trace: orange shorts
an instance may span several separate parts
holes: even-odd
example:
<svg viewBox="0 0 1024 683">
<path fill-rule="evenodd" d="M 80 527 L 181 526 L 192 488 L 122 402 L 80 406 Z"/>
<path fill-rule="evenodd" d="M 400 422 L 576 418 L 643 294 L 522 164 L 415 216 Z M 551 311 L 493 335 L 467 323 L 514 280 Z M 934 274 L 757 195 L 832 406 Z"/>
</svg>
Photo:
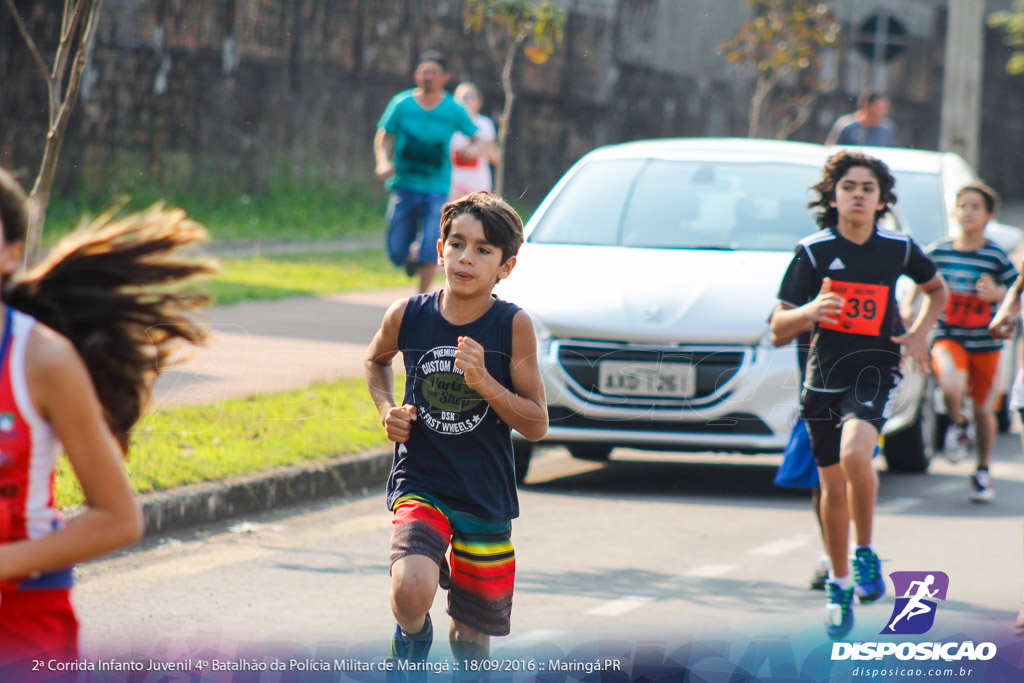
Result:
<svg viewBox="0 0 1024 683">
<path fill-rule="evenodd" d="M 975 405 L 994 410 L 998 409 L 1002 389 L 998 380 L 998 373 L 1000 358 L 1000 351 L 990 351 L 974 353 L 969 352 L 958 342 L 948 339 L 939 339 L 934 342 L 931 353 L 934 370 L 938 377 L 948 376 L 952 371 L 966 374 L 968 393 Z"/>
</svg>

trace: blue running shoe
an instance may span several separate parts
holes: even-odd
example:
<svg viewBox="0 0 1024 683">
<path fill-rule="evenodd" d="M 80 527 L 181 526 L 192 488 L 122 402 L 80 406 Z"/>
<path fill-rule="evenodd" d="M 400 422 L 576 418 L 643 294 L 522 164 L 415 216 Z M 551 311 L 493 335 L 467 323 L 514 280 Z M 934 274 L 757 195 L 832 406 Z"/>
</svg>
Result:
<svg viewBox="0 0 1024 683">
<path fill-rule="evenodd" d="M 425 662 L 429 653 L 433 636 L 432 623 L 428 612 L 423 629 L 413 637 L 403 631 L 397 623 L 391 643 L 389 654 L 389 659 L 401 659 L 413 662 Z"/>
<path fill-rule="evenodd" d="M 861 604 L 869 604 L 878 600 L 884 596 L 886 591 L 885 581 L 881 571 L 881 563 L 877 555 L 870 548 L 863 547 L 856 549 L 852 564 L 854 576 L 855 590 Z"/>
<path fill-rule="evenodd" d="M 854 619 L 852 611 L 853 587 L 845 590 L 839 587 L 837 583 L 829 581 L 825 588 L 827 596 L 825 625 L 828 636 L 833 639 L 842 639 L 852 630 Z"/>
</svg>

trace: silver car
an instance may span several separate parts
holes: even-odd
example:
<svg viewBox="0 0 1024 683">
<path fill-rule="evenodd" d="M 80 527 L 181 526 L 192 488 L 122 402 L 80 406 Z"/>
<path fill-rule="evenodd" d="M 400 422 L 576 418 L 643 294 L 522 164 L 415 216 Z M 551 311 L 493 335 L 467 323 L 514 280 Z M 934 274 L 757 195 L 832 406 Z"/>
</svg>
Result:
<svg viewBox="0 0 1024 683">
<path fill-rule="evenodd" d="M 782 451 L 797 416 L 799 384 L 795 347 L 774 348 L 769 342 L 767 318 L 776 306 L 778 287 L 798 240 L 818 229 L 807 206 L 825 161 L 837 148 L 796 142 L 703 138 L 635 142 L 599 148 L 585 156 L 566 173 L 531 217 L 515 271 L 497 290 L 499 295 L 524 307 L 534 320 L 550 418 L 546 443 L 565 444 L 574 457 L 604 461 L 616 446 L 661 450 L 763 453 Z M 866 149 L 885 160 L 896 176 L 899 207 L 889 227 L 909 231 L 923 246 L 952 230 L 951 209 L 956 189 L 975 177 L 969 166 L 957 155 L 908 150 Z M 930 396 L 921 377 L 907 371 L 895 412 L 885 429 L 887 462 L 891 470 L 924 471 L 929 458 Z M 524 478 L 533 446 L 519 438 L 514 441 L 519 479 Z"/>
</svg>

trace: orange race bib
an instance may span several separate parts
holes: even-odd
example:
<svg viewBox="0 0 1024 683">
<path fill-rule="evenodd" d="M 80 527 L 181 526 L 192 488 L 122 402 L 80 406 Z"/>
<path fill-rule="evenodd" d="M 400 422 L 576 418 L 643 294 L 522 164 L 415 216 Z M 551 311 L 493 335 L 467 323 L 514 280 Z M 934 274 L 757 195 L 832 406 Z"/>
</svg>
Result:
<svg viewBox="0 0 1024 683">
<path fill-rule="evenodd" d="M 976 328 L 986 328 L 991 320 L 991 311 L 990 304 L 981 300 L 975 293 L 960 293 L 951 291 L 943 314 L 946 324 L 953 327 Z"/>
<path fill-rule="evenodd" d="M 890 288 L 887 286 L 833 281 L 830 290 L 844 299 L 845 303 L 836 323 L 819 323 L 819 327 L 846 333 L 878 336 L 887 309 Z"/>
</svg>

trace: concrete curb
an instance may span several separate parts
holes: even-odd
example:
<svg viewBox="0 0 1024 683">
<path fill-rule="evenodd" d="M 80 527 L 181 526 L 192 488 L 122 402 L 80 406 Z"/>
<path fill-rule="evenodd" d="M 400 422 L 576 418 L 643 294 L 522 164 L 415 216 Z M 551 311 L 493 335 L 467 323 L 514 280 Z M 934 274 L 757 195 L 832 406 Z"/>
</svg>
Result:
<svg viewBox="0 0 1024 683">
<path fill-rule="evenodd" d="M 357 492 L 384 484 L 390 471 L 393 450 L 389 448 L 353 455 L 348 455 L 305 465 L 275 469 L 267 472 L 222 482 L 210 482 L 140 495 L 138 500 L 144 516 L 146 537 L 163 535 L 206 523 L 222 521 L 248 514 L 273 510 L 299 503 Z"/>
</svg>

